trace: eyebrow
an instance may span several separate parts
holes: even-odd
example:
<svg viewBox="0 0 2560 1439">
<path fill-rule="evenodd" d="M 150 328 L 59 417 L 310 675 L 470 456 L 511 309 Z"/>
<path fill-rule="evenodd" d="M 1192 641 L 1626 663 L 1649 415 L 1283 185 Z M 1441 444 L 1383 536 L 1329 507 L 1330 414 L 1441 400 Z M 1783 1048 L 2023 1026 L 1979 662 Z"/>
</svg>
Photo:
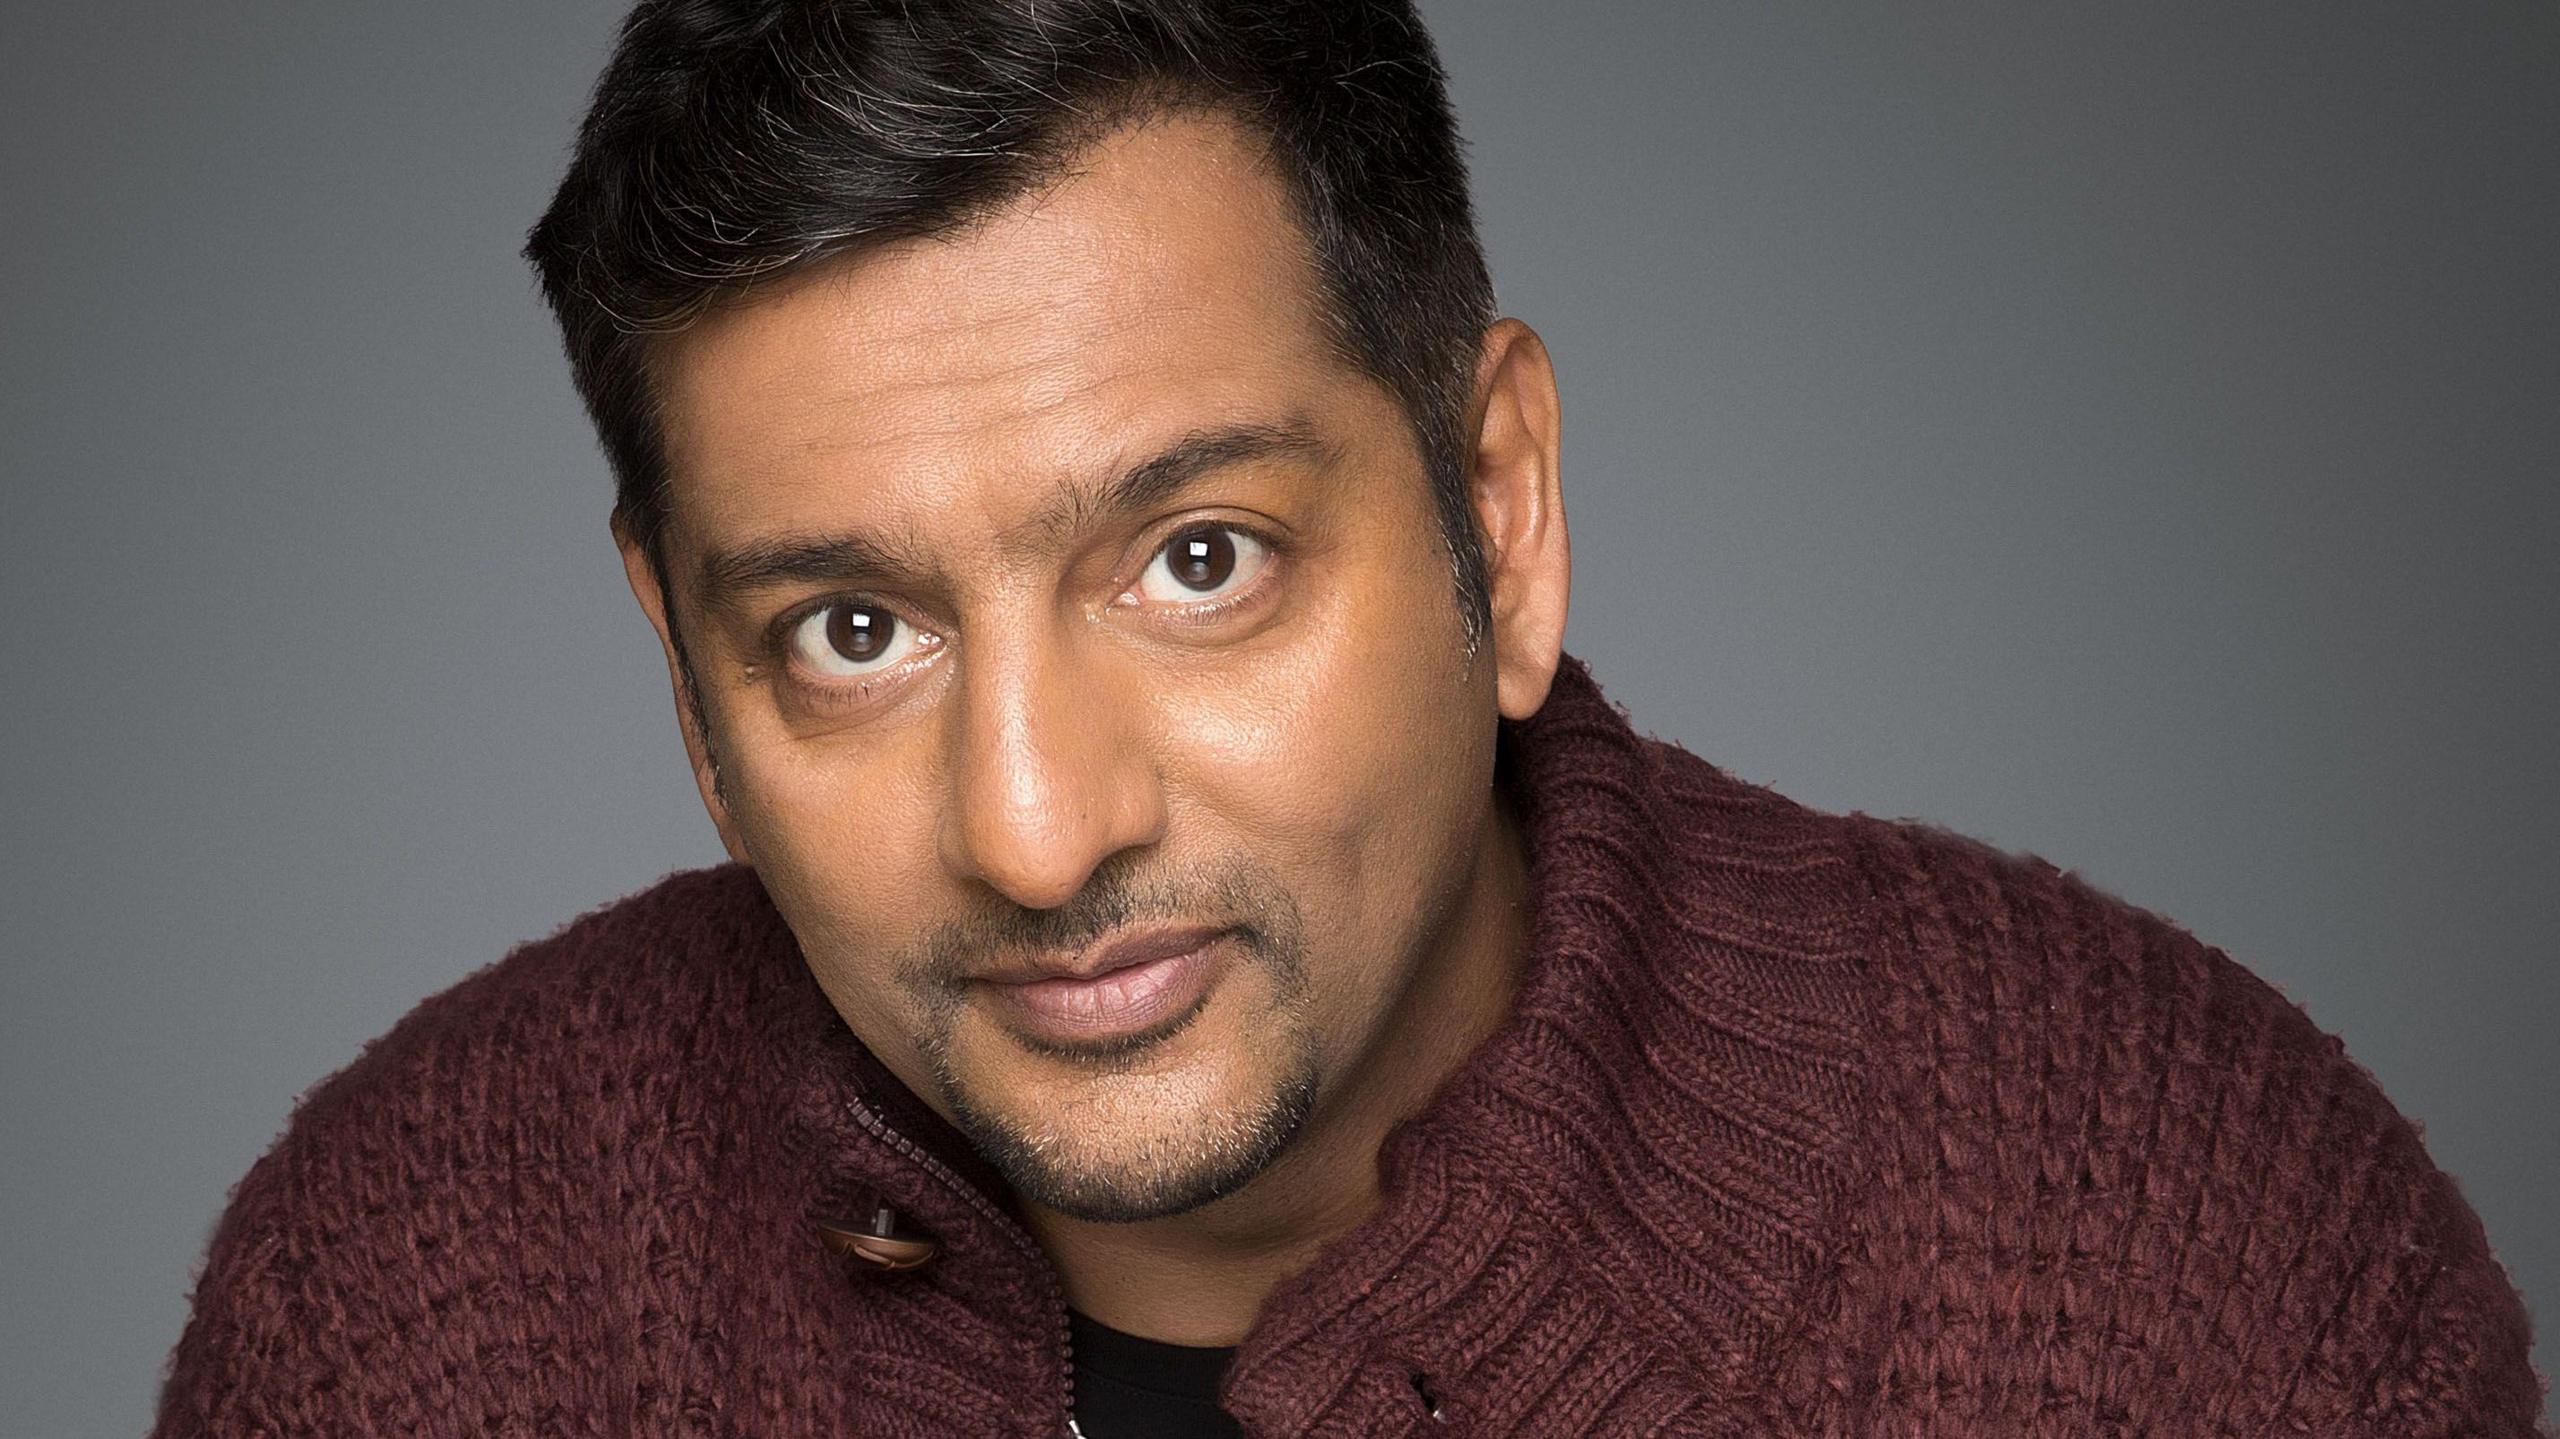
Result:
<svg viewBox="0 0 2560 1439">
<path fill-rule="evenodd" d="M 1304 416 L 1281 422 L 1214 427 L 1189 432 L 1093 490 L 1066 482 L 1057 498 L 1006 537 L 1006 548 L 1051 543 L 1102 520 L 1152 508 L 1200 478 L 1233 464 L 1278 457 L 1319 459 L 1330 451 Z M 856 534 L 792 535 L 760 539 L 709 551 L 700 567 L 701 603 L 707 609 L 734 613 L 754 591 L 790 582 L 824 581 L 848 584 L 911 585 L 936 573 L 911 531 L 873 537 Z"/>
</svg>

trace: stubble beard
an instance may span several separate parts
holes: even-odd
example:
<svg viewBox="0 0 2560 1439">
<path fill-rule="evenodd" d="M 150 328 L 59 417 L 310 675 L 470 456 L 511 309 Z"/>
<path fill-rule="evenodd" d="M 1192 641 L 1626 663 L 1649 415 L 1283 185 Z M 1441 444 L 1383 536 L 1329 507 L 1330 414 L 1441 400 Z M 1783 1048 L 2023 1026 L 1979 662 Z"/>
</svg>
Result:
<svg viewBox="0 0 2560 1439">
<path fill-rule="evenodd" d="M 1238 1191 L 1276 1162 L 1303 1130 L 1314 1106 L 1318 1072 L 1308 1035 L 1293 1030 L 1290 1062 L 1272 1086 L 1246 1108 L 1189 1114 L 1177 1131 L 1150 1136 L 1106 1156 L 1094 1156 L 1082 1143 L 1050 1141 L 972 1101 L 967 1086 L 938 1066 L 936 1079 L 957 1128 L 1023 1198 L 1076 1219 L 1100 1223 L 1128 1223 L 1180 1215 Z"/>
<path fill-rule="evenodd" d="M 1258 973 L 1270 981 L 1273 997 L 1269 1020 L 1245 1028 L 1282 1059 L 1268 1085 L 1246 1102 L 1180 1114 L 1173 1127 L 1114 1145 L 1109 1134 L 1060 1134 L 1047 1121 L 1027 1124 L 1009 1116 L 950 1062 L 951 1037 L 961 1006 L 938 1003 L 920 1046 L 954 1126 L 1024 1199 L 1089 1223 L 1129 1223 L 1185 1213 L 1241 1189 L 1277 1161 L 1303 1131 L 1315 1107 L 1320 1078 L 1319 1045 L 1305 1013 L 1307 976 L 1294 906 L 1281 894 L 1272 925 L 1245 924 L 1235 932 L 1243 965 L 1231 980 Z M 1179 1035 L 1200 1014 L 1197 1008 L 1119 1043 L 1049 1056 L 1064 1059 L 1103 1082 L 1143 1064 L 1147 1052 Z"/>
</svg>

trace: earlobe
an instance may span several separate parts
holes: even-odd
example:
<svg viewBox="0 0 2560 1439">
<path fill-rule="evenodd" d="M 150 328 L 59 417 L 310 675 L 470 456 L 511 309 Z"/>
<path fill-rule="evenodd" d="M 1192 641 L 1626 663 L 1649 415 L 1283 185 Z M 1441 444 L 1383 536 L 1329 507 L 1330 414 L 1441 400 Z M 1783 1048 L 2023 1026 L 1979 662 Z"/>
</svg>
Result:
<svg viewBox="0 0 2560 1439">
<path fill-rule="evenodd" d="M 1560 660 L 1570 598 L 1571 556 L 1561 493 L 1560 458 L 1560 405 L 1552 364 L 1543 342 L 1525 322 L 1505 317 L 1487 330 L 1478 369 L 1475 440 L 1468 479 L 1485 550 L 1498 709 L 1505 718 L 1525 719 L 1542 707 Z"/>
<path fill-rule="evenodd" d="M 752 866 L 753 861 L 737 831 L 723 793 L 715 757 L 704 731 L 699 699 L 687 682 L 686 666 L 668 599 L 645 545 L 630 535 L 617 514 L 610 528 L 624 565 L 628 585 L 659 638 L 667 667 L 681 737 L 704 807 L 731 860 Z"/>
</svg>

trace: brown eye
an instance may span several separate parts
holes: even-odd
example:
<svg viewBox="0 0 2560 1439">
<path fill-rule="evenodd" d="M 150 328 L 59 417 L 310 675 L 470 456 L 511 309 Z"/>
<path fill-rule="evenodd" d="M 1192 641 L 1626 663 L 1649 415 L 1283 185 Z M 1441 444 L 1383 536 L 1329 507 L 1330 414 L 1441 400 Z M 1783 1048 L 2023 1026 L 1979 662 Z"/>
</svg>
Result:
<svg viewBox="0 0 2560 1439">
<path fill-rule="evenodd" d="M 1229 525 L 1198 525 L 1176 532 L 1159 551 L 1138 582 L 1139 592 L 1150 600 L 1172 603 L 1208 598 L 1233 591 L 1249 583 L 1268 557 L 1268 547 L 1250 534 Z"/>
<path fill-rule="evenodd" d="M 889 610 L 877 605 L 848 601 L 829 605 L 802 618 L 791 630 L 789 645 L 796 659 L 808 669 L 823 676 L 846 677 L 877 673 L 902 659 L 916 647 L 918 633 Z"/>
<path fill-rule="evenodd" d="M 1169 542 L 1166 550 L 1171 574 L 1179 583 L 1193 590 L 1208 592 L 1215 591 L 1233 571 L 1236 559 L 1235 545 L 1223 529 L 1203 529 L 1186 532 Z"/>
</svg>

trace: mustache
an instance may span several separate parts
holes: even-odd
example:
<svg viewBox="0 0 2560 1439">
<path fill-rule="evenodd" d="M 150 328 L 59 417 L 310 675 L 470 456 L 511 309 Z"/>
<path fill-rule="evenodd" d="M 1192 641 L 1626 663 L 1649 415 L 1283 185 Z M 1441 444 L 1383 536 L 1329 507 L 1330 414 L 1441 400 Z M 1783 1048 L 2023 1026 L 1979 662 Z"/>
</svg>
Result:
<svg viewBox="0 0 2560 1439">
<path fill-rule="evenodd" d="M 1072 899 L 1046 910 L 1007 904 L 940 925 L 928 932 L 913 955 L 895 967 L 903 983 L 937 1007 L 956 1002 L 969 975 L 996 959 L 1080 951 L 1123 927 L 1163 920 L 1235 928 L 1250 951 L 1294 957 L 1298 910 L 1286 888 L 1240 859 L 1194 869 L 1140 873 L 1141 855 L 1125 853 L 1104 861 Z"/>
</svg>

